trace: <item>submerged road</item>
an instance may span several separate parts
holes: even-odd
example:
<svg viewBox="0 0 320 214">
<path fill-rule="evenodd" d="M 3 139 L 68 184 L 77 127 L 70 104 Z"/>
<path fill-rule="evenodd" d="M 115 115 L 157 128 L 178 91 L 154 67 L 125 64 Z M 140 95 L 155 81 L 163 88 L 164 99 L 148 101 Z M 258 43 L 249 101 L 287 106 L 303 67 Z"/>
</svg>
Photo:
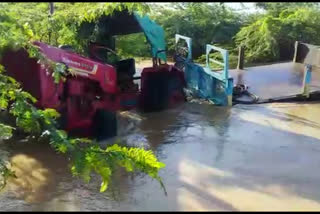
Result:
<svg viewBox="0 0 320 214">
<path fill-rule="evenodd" d="M 143 146 L 153 150 L 159 159 L 167 165 L 160 173 L 169 195 L 164 195 L 159 183 L 142 174 L 132 176 L 120 171 L 114 177 L 113 184 L 106 193 L 99 193 L 100 180 L 95 176 L 89 184 L 84 184 L 80 179 L 72 178 L 65 157 L 56 154 L 45 144 L 41 146 L 30 143 L 13 142 L 2 147 L 2 153 L 6 153 L 13 163 L 19 179 L 11 181 L 0 195 L 0 211 L 7 211 L 95 211 L 120 211 L 159 211 L 246 210 L 250 211 L 259 210 L 320 210 L 320 103 L 291 103 L 251 105 L 238 105 L 231 108 L 218 107 L 193 103 L 187 103 L 177 108 L 158 113 L 141 114 L 126 120 L 121 120 L 120 127 L 123 127 L 122 137 L 130 145 Z"/>
</svg>

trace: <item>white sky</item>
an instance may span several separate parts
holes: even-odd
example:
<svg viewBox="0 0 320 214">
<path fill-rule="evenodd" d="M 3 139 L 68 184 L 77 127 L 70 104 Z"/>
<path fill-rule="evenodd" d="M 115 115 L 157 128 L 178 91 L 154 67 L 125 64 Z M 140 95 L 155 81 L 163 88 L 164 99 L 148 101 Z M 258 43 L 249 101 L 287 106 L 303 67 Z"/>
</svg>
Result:
<svg viewBox="0 0 320 214">
<path fill-rule="evenodd" d="M 254 2 L 246 3 L 242 3 L 242 4 L 239 2 L 229 2 L 224 4 L 238 11 L 246 11 L 247 13 L 251 13 L 263 11 L 261 9 L 257 9 Z"/>
<path fill-rule="evenodd" d="M 257 9 L 254 2 L 245 3 L 235 2 L 224 2 L 224 4 L 233 9 L 236 11 L 241 12 L 248 13 L 261 12 L 264 10 L 260 9 Z M 171 3 L 164 3 L 166 2 L 157 3 L 155 2 L 151 4 L 159 4 L 166 5 Z"/>
</svg>

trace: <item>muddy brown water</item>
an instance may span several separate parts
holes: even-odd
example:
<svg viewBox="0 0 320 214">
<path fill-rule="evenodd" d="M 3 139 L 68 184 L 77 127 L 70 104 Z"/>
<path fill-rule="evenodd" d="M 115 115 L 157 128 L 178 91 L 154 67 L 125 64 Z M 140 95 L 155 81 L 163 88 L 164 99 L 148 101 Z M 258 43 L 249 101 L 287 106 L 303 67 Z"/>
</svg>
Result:
<svg viewBox="0 0 320 214">
<path fill-rule="evenodd" d="M 143 114 L 124 112 L 119 126 L 124 128 L 120 137 L 129 145 L 141 146 L 153 150 L 160 161 L 164 162 L 167 167 L 160 172 L 168 193 L 167 197 L 156 181 L 142 174 L 129 175 L 120 170 L 114 176 L 112 184 L 106 193 L 99 193 L 100 180 L 95 175 L 89 184 L 85 184 L 78 178 L 73 178 L 68 167 L 68 160 L 63 156 L 57 154 L 45 143 L 41 144 L 18 142 L 1 144 L 2 155 L 7 155 L 11 161 L 18 178 L 10 181 L 4 191 L 0 193 L 0 211 L 174 211 L 229 210 L 320 210 L 320 103 L 291 103 L 251 105 L 239 105 L 229 108 L 193 103 L 186 103 L 176 108 L 157 113 Z"/>
</svg>

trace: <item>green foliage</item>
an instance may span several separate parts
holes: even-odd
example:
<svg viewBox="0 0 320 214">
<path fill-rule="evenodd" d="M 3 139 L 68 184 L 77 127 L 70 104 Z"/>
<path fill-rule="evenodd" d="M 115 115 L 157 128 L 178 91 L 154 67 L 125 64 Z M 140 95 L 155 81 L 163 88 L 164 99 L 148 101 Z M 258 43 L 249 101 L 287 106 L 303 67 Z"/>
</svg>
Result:
<svg viewBox="0 0 320 214">
<path fill-rule="evenodd" d="M 233 69 L 237 67 L 238 59 L 238 48 L 233 46 L 235 45 L 232 43 L 228 43 L 230 44 L 225 44 L 221 45 L 217 44 L 212 44 L 214 45 L 224 49 L 228 50 L 229 56 L 229 69 Z M 212 60 L 213 59 L 223 62 L 223 58 L 221 53 L 217 51 L 214 51 L 209 54 L 209 56 Z M 198 63 L 202 65 L 206 65 L 206 54 L 203 54 L 195 60 L 193 61 L 197 63 Z M 211 63 L 215 69 L 214 70 L 218 69 L 222 69 L 222 66 L 214 63 Z"/>
<path fill-rule="evenodd" d="M 10 170 L 6 163 L 0 159 L 0 173 L 2 180 L 1 178 L 0 189 L 1 191 L 6 185 L 6 181 L 7 183 L 8 178 L 16 178 L 15 173 L 14 171 Z"/>
<path fill-rule="evenodd" d="M 158 180 L 164 189 L 164 187 L 158 174 L 158 171 L 165 166 L 162 162 L 158 162 L 152 151 L 146 151 L 140 148 L 131 148 L 121 147 L 115 144 L 104 150 L 96 145 L 92 145 L 86 148 L 76 151 L 75 157 L 77 157 L 72 168 L 73 175 L 80 175 L 86 182 L 90 182 L 90 172 L 94 171 L 102 176 L 102 182 L 100 190 L 101 192 L 105 191 L 110 181 L 111 176 L 116 166 L 120 166 L 124 168 L 129 172 L 137 171 L 141 171 L 147 174 L 151 177 Z"/>
<path fill-rule="evenodd" d="M 128 148 L 115 145 L 109 147 L 105 149 L 100 148 L 97 142 L 84 138 L 70 138 L 65 131 L 57 129 L 57 124 L 56 119 L 61 115 L 53 109 L 37 109 L 34 105 L 36 99 L 28 93 L 22 90 L 19 84 L 12 78 L 4 74 L 3 67 L 0 67 L 0 109 L 7 111 L 16 118 L 16 127 L 12 127 L 5 124 L 0 124 L 1 137 L 6 139 L 11 137 L 15 128 L 20 129 L 31 135 L 47 139 L 50 144 L 57 152 L 66 154 L 70 157 L 72 164 L 72 174 L 81 176 L 85 181 L 89 182 L 92 171 L 99 174 L 102 177 L 101 192 L 106 190 L 110 182 L 110 178 L 113 172 L 116 167 L 123 167 L 128 171 L 141 171 L 158 180 L 163 188 L 162 182 L 157 172 L 165 165 L 159 162 L 153 153 L 140 148 Z M 78 38 L 78 31 L 82 23 L 88 22 L 96 25 L 100 16 L 104 15 L 112 14 L 113 11 L 127 9 L 130 11 L 146 12 L 149 7 L 141 3 L 55 3 L 55 12 L 53 16 L 48 18 L 48 3 L 1 3 L 0 8 L 2 12 L 0 15 L 0 54 L 8 48 L 15 49 L 26 48 L 31 56 L 39 59 L 39 63 L 47 67 L 48 71 L 52 71 L 52 74 L 56 83 L 64 79 L 67 74 L 66 67 L 62 64 L 52 62 L 44 57 L 31 42 L 33 40 L 39 40 L 54 45 L 70 44 L 74 46 L 79 53 L 84 52 L 87 40 Z M 4 186 L 7 178 L 15 175 L 2 161 L 0 164 Z"/>
<path fill-rule="evenodd" d="M 319 7 L 319 3 L 315 2 L 290 2 L 292 3 L 284 2 L 258 2 L 257 4 L 256 2 L 256 7 L 259 8 L 266 10 L 269 14 L 276 16 L 278 16 L 283 10 L 290 9 L 298 9 L 303 7 L 307 7 L 312 8 Z"/>
<path fill-rule="evenodd" d="M 235 69 L 237 67 L 238 59 L 238 55 L 232 53 L 230 54 L 229 55 L 229 69 Z M 213 52 L 215 53 L 210 53 L 209 56 L 212 59 L 217 60 L 221 62 L 223 62 L 223 58 L 220 52 Z M 206 56 L 205 54 L 193 61 L 195 62 L 202 65 L 206 65 Z M 213 70 L 219 70 L 223 68 L 222 66 L 217 64 L 211 63 L 215 69 Z"/>
<path fill-rule="evenodd" d="M 147 42 L 145 35 L 142 33 L 138 33 L 136 34 L 132 34 L 128 35 L 120 36 L 116 39 L 116 48 L 118 55 L 125 58 L 134 57 L 149 57 L 150 55 L 150 46 Z"/>
<path fill-rule="evenodd" d="M 10 126 L 2 124 L 1 122 L 0 125 L 0 140 L 6 140 L 12 137 L 12 132 L 14 128 Z"/>
<path fill-rule="evenodd" d="M 258 20 L 252 24 L 246 27 L 243 27 L 240 31 L 236 36 L 236 41 L 239 46 L 242 45 L 247 49 L 245 53 L 246 59 L 252 60 L 264 60 L 268 59 L 273 60 L 278 57 L 279 57 L 279 53 L 278 44 L 276 39 L 278 35 L 279 31 L 279 20 L 274 18 L 271 16 L 267 16 Z"/>
<path fill-rule="evenodd" d="M 320 10 L 316 8 L 305 7 L 295 8 L 296 7 L 283 10 L 277 15 L 273 15 L 273 13 L 268 13 L 249 25 L 242 28 L 235 38 L 237 45 L 243 45 L 246 49 L 246 58 L 249 61 L 254 61 L 258 62 L 263 61 L 265 62 L 270 61 L 276 61 L 280 59 L 287 60 L 292 58 L 294 42 L 299 41 L 314 44 L 320 44 L 320 39 L 317 32 L 320 30 Z"/>
<path fill-rule="evenodd" d="M 166 7 L 162 8 L 157 8 L 153 10 L 153 17 L 164 29 L 166 33 L 166 40 L 168 43 L 168 49 L 170 54 L 173 54 L 175 47 L 175 34 L 181 34 L 193 38 L 193 58 L 199 57 L 205 53 L 205 44 L 223 44 L 232 42 L 232 38 L 240 29 L 242 21 L 242 16 L 238 15 L 222 5 L 217 3 L 172 3 L 170 8 Z"/>
<path fill-rule="evenodd" d="M 92 29 L 98 28 L 99 18 L 104 15 L 111 15 L 114 11 L 127 9 L 130 12 L 136 11 L 139 13 L 143 14 L 149 11 L 149 6 L 143 3 L 125 3 L 120 2 L 116 3 L 54 3 L 55 11 L 52 17 L 48 17 L 49 3 L 1 3 L 0 7 L 1 11 L 0 20 L 0 50 L 7 46 L 11 48 L 15 47 L 19 48 L 27 45 L 28 41 L 33 40 L 37 40 L 56 46 L 67 44 L 74 46 L 75 50 L 80 53 L 85 53 L 86 45 L 89 40 L 95 40 L 99 37 L 99 33 L 89 31 L 85 38 L 79 36 L 81 26 L 87 24 L 92 25 Z"/>
</svg>

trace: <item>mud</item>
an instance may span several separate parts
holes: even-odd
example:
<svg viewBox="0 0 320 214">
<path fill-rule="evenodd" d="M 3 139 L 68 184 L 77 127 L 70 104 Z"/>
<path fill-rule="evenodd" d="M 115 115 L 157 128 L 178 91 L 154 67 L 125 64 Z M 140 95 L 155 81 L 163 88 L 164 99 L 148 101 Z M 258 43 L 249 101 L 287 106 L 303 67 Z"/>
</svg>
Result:
<svg viewBox="0 0 320 214">
<path fill-rule="evenodd" d="M 320 131 L 320 103 L 303 103 L 250 105 L 250 106 L 239 105 L 229 108 L 193 103 L 187 103 L 177 108 L 158 113 L 142 114 L 128 112 L 121 115 L 120 127 L 127 127 L 131 124 L 132 128 L 122 132 L 120 137 L 128 144 L 152 149 L 160 160 L 167 165 L 160 173 L 169 195 L 164 194 L 158 182 L 140 173 L 132 175 L 120 171 L 114 176 L 113 183 L 107 193 L 99 193 L 100 179 L 96 177 L 88 184 L 84 184 L 80 179 L 72 177 L 68 167 L 68 161 L 66 157 L 56 154 L 46 143 L 26 142 L 13 142 L 1 144 L 2 154 L 8 156 L 12 163 L 18 178 L 11 181 L 0 195 L 0 211 L 7 211 L 156 211 L 189 211 L 212 210 L 269 210 L 320 210 Z"/>
</svg>

